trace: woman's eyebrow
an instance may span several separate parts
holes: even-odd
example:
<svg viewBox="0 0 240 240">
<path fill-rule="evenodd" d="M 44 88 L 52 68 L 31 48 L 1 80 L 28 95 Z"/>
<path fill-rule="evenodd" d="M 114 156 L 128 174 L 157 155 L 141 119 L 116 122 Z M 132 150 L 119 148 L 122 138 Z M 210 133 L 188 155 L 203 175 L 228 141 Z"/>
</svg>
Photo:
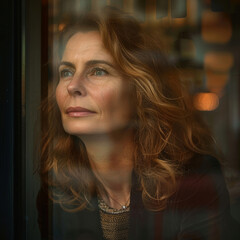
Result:
<svg viewBox="0 0 240 240">
<path fill-rule="evenodd" d="M 103 60 L 90 60 L 85 63 L 85 64 L 87 67 L 92 66 L 99 64 L 105 64 L 113 68 L 114 68 L 114 65 L 107 61 Z"/>
<path fill-rule="evenodd" d="M 63 62 L 60 62 L 59 67 L 63 65 L 66 66 L 73 68 L 75 68 L 75 65 L 73 63 L 65 61 L 61 61 Z"/>
<path fill-rule="evenodd" d="M 113 68 L 114 68 L 114 65 L 107 61 L 103 60 L 90 60 L 86 62 L 85 65 L 87 67 L 93 66 L 99 64 L 105 64 Z M 66 66 L 73 68 L 75 68 L 75 65 L 73 63 L 66 61 L 62 61 L 61 63 L 60 61 L 59 67 L 63 65 Z"/>
</svg>

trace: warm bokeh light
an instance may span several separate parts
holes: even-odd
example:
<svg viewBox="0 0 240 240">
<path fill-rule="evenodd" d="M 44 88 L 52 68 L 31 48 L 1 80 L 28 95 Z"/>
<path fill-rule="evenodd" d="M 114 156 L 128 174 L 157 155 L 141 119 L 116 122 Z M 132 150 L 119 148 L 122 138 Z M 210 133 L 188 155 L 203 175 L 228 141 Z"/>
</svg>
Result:
<svg viewBox="0 0 240 240">
<path fill-rule="evenodd" d="M 202 15 L 202 37 L 206 42 L 213 43 L 222 43 L 220 44 L 226 43 L 231 39 L 232 33 L 232 25 L 230 20 L 227 14 L 223 13 L 222 13 L 213 12 L 209 10 L 205 10 Z"/>
<path fill-rule="evenodd" d="M 229 71 L 232 66 L 234 61 L 232 53 L 228 52 L 207 52 L 204 58 L 204 65 L 205 69 L 210 69 L 221 72 L 225 72 Z"/>
<path fill-rule="evenodd" d="M 218 96 L 214 93 L 199 93 L 194 96 L 194 105 L 197 110 L 202 111 L 211 111 L 215 110 L 218 106 L 219 104 L 219 100 Z"/>
<path fill-rule="evenodd" d="M 211 70 L 206 70 L 206 86 L 208 90 L 217 94 L 220 96 L 229 79 L 229 73 L 224 73 Z"/>
<path fill-rule="evenodd" d="M 61 31 L 62 31 L 66 25 L 67 24 L 62 23 L 60 25 L 59 23 L 58 30 Z"/>
</svg>

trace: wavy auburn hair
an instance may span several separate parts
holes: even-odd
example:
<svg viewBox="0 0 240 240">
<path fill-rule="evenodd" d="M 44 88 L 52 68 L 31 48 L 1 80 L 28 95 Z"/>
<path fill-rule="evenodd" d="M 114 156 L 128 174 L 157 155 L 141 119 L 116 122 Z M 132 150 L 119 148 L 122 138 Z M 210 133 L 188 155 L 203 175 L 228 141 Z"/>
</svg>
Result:
<svg viewBox="0 0 240 240">
<path fill-rule="evenodd" d="M 204 154 L 212 152 L 213 140 L 208 130 L 194 110 L 191 99 L 179 79 L 175 67 L 170 65 L 164 55 L 158 39 L 148 34 L 146 28 L 129 15 L 112 8 L 106 8 L 103 16 L 89 14 L 80 18 L 74 24 L 69 23 L 61 33 L 59 39 L 59 59 L 68 40 L 74 33 L 95 30 L 100 33 L 104 46 L 111 55 L 122 73 L 134 86 L 134 95 L 136 99 L 136 126 L 134 138 L 135 148 L 134 170 L 139 179 L 143 202 L 148 209 L 159 210 L 165 208 L 168 199 L 174 192 L 176 188 L 176 179 L 181 173 L 181 166 L 198 153 Z M 90 166 L 87 152 L 83 142 L 78 138 L 64 132 L 54 93 L 42 104 L 42 113 L 48 121 L 48 129 L 43 133 L 40 172 L 42 182 L 48 186 L 54 200 L 70 211 L 76 211 L 87 207 L 97 188 L 96 180 Z"/>
</svg>

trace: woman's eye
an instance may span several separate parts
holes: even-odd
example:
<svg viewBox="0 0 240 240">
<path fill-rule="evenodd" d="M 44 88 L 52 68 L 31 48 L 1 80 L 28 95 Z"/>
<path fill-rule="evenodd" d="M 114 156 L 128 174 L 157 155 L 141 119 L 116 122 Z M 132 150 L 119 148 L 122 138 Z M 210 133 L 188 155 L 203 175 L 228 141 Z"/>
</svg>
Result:
<svg viewBox="0 0 240 240">
<path fill-rule="evenodd" d="M 65 69 L 65 70 L 60 71 L 60 77 L 63 78 L 67 78 L 73 76 L 73 73 L 69 70 Z"/>
<path fill-rule="evenodd" d="M 91 75 L 96 76 L 104 76 L 108 74 L 109 73 L 105 70 L 101 68 L 95 68 L 91 71 Z"/>
</svg>

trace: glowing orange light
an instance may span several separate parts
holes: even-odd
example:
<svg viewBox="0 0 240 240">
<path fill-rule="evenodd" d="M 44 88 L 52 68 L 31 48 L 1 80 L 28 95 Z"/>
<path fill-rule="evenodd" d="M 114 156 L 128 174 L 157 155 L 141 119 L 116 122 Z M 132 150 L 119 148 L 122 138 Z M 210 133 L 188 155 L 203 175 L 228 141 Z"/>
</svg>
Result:
<svg viewBox="0 0 240 240">
<path fill-rule="evenodd" d="M 207 70 L 206 73 L 206 81 L 207 89 L 208 89 L 212 92 L 217 93 L 215 94 L 221 95 L 223 90 L 227 83 L 229 79 L 229 73 L 217 73 L 213 71 L 209 70 Z"/>
<path fill-rule="evenodd" d="M 197 110 L 202 111 L 211 111 L 215 110 L 218 106 L 219 104 L 219 100 L 218 96 L 214 93 L 199 93 L 194 96 L 194 105 Z"/>
<path fill-rule="evenodd" d="M 204 58 L 204 64 L 206 69 L 211 69 L 217 71 L 223 72 L 225 71 L 229 71 L 232 66 L 233 66 L 234 62 L 233 54 L 229 52 L 216 52 L 212 51 L 207 53 L 206 54 Z"/>
<path fill-rule="evenodd" d="M 64 29 L 65 25 L 66 24 L 63 23 L 59 24 L 58 29 L 60 31 L 62 31 Z"/>
<path fill-rule="evenodd" d="M 229 16 L 224 13 L 219 12 L 219 13 L 214 12 L 207 10 L 206 9 L 203 13 L 202 18 L 202 37 L 206 42 L 215 43 L 221 43 L 221 44 L 225 43 L 229 41 L 232 35 L 232 25 Z"/>
</svg>

